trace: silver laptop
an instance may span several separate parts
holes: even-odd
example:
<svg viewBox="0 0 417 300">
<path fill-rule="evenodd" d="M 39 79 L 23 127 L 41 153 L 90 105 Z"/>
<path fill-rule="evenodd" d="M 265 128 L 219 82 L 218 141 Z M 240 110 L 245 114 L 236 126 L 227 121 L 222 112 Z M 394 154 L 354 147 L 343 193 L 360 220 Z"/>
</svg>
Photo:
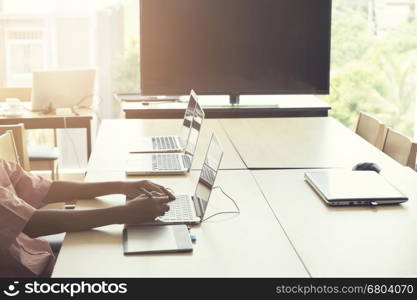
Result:
<svg viewBox="0 0 417 300">
<path fill-rule="evenodd" d="M 132 142 L 132 143 L 129 147 L 129 152 L 134 153 L 144 153 L 167 152 L 184 152 L 187 144 L 190 133 L 191 127 L 192 122 L 197 101 L 198 101 L 196 93 L 192 90 L 191 90 L 189 99 L 187 107 L 185 111 L 183 122 L 179 135 L 180 136 L 158 136 L 144 137 Z"/>
<path fill-rule="evenodd" d="M 397 204 L 409 200 L 400 191 L 391 184 L 382 176 L 375 172 L 371 171 L 332 170 L 326 170 L 322 171 L 313 171 L 305 173 L 305 179 L 323 200 L 328 204 L 333 206 L 346 205 L 367 205 L 390 204 Z"/>
<path fill-rule="evenodd" d="M 154 154 L 138 153 L 133 153 L 129 154 L 126 164 L 126 175 L 161 175 L 184 174 L 190 171 L 202 124 L 204 119 L 204 112 L 198 102 L 196 102 L 188 138 L 184 153 L 158 153 Z"/>
<path fill-rule="evenodd" d="M 32 107 L 32 111 L 39 111 L 51 108 L 73 108 L 74 106 L 83 107 L 88 107 L 92 106 L 95 83 L 96 71 L 93 69 L 71 69 L 67 70 L 39 71 L 33 73 Z"/>
<path fill-rule="evenodd" d="M 207 151 L 205 159 L 195 191 L 193 195 L 185 194 L 181 194 L 175 195 L 176 199 L 173 201 L 168 203 L 170 210 L 163 216 L 157 218 L 155 222 L 157 224 L 198 224 L 203 220 L 213 188 L 223 155 L 223 149 L 215 135 L 213 134 Z"/>
</svg>

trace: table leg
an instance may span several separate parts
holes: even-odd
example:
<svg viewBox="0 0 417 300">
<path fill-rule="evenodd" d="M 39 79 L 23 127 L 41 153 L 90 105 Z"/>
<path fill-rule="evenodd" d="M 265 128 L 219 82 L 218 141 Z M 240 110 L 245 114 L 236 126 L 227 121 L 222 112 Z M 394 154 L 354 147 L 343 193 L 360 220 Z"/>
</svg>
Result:
<svg viewBox="0 0 417 300">
<path fill-rule="evenodd" d="M 92 151 L 92 147 L 91 134 L 91 121 L 90 121 L 87 126 L 86 129 L 87 146 L 87 163 L 89 159 Z"/>
</svg>

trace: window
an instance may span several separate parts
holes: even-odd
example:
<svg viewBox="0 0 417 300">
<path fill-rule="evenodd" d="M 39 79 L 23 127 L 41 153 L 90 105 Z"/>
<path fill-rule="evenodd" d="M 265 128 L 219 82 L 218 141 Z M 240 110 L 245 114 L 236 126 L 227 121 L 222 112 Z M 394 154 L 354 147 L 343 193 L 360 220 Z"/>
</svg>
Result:
<svg viewBox="0 0 417 300">
<path fill-rule="evenodd" d="M 46 49 L 44 48 L 43 34 L 42 30 L 36 30 L 32 29 L 28 30 L 11 30 L 9 29 L 6 35 L 6 54 L 7 86 L 22 86 L 26 87 L 31 85 L 31 75 L 34 70 L 41 70 L 44 66 L 44 57 Z"/>
<path fill-rule="evenodd" d="M 331 114 L 348 126 L 355 124 L 359 111 L 365 111 L 374 115 L 391 127 L 411 137 L 415 136 L 417 87 L 417 39 L 416 0 L 375 0 L 361 1 L 333 0 L 332 45 L 331 94 L 322 98 L 332 105 Z"/>
<path fill-rule="evenodd" d="M 32 86 L 32 72 L 36 70 L 82 68 L 97 68 L 97 99 L 101 99 L 97 112 L 102 119 L 112 117 L 113 93 L 115 84 L 112 76 L 115 68 L 117 57 L 122 56 L 129 40 L 132 30 L 125 30 L 124 15 L 134 11 L 137 0 L 75 0 L 71 1 L 53 0 L 0 0 L 0 86 L 16 87 L 21 86 L 28 87 Z M 69 129 L 64 131 L 58 131 L 58 136 L 60 155 L 60 167 L 65 168 L 82 168 L 86 166 L 86 152 L 84 131 L 77 129 Z M 35 132 L 31 130 L 29 142 L 35 144 L 50 144 L 52 140 L 45 130 Z M 130 66 L 124 65 L 122 72 L 129 71 Z M 75 147 L 78 143 L 82 147 Z"/>
</svg>

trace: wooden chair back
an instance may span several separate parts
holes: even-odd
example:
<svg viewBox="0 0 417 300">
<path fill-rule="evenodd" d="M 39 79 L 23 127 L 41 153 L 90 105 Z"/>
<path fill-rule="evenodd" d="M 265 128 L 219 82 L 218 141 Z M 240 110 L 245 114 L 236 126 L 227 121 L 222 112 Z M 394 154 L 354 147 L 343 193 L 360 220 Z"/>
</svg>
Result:
<svg viewBox="0 0 417 300">
<path fill-rule="evenodd" d="M 10 131 L 12 132 L 19 159 L 19 163 L 22 167 L 24 169 L 27 171 L 31 171 L 28 153 L 27 142 L 26 131 L 24 125 L 25 124 L 16 124 L 14 125 L 0 125 L 0 134 Z"/>
<path fill-rule="evenodd" d="M 4 159 L 4 160 L 19 164 L 19 160 L 18 156 L 13 137 L 13 132 L 12 134 L 11 130 L 0 135 L 0 158 Z"/>
<path fill-rule="evenodd" d="M 363 112 L 360 112 L 355 132 L 360 136 L 379 149 L 382 150 L 383 145 L 384 143 L 387 130 L 386 126 L 381 122 L 375 118 Z"/>
<path fill-rule="evenodd" d="M 389 128 L 387 131 L 385 142 L 382 151 L 388 155 L 401 164 L 415 169 L 416 165 L 417 145 L 416 143 L 412 142 L 409 138 L 394 130 Z"/>
</svg>

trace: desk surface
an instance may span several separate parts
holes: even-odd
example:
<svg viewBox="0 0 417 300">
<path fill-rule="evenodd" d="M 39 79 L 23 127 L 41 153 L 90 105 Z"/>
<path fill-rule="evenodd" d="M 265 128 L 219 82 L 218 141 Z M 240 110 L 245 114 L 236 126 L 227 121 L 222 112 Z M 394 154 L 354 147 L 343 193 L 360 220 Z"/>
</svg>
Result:
<svg viewBox="0 0 417 300">
<path fill-rule="evenodd" d="M 104 120 L 101 125 L 99 132 L 96 138 L 95 147 L 96 151 L 92 153 L 87 169 L 88 172 L 95 171 L 124 171 L 128 155 L 129 144 L 136 139 L 144 136 L 161 135 L 179 135 L 182 120 Z M 206 119 L 203 124 L 192 167 L 193 169 L 197 169 L 201 168 L 210 139 L 212 132 L 216 134 L 220 141 L 224 149 L 224 155 L 221 166 L 222 169 L 247 169 L 228 138 L 222 127 L 217 120 L 210 120 Z"/>
<path fill-rule="evenodd" d="M 219 120 L 235 147 L 249 169 L 261 168 L 270 169 L 286 168 L 290 169 L 303 168 L 318 168 L 351 167 L 360 162 L 374 162 L 382 164 L 395 164 L 394 161 L 337 121 L 329 116 L 319 118 L 285 118 L 263 119 L 225 119 Z"/>
<path fill-rule="evenodd" d="M 417 276 L 417 186 L 417 174 L 409 168 L 398 166 L 396 172 L 387 172 L 383 175 L 411 199 L 402 205 L 371 207 L 330 207 L 326 205 L 304 180 L 304 170 L 277 170 L 251 171 L 284 229 L 313 277 L 402 277 Z"/>
<path fill-rule="evenodd" d="M 81 128 L 86 128 L 91 131 L 91 120 L 93 119 L 94 113 L 92 109 L 88 108 L 80 108 L 82 109 L 77 109 L 77 113 L 66 116 L 62 116 L 54 114 L 45 114 L 41 112 L 34 112 L 28 109 L 24 109 L 22 116 L 10 116 L 4 115 L 0 111 L 0 125 L 8 125 L 12 124 L 23 123 L 26 129 L 36 129 Z"/>
<path fill-rule="evenodd" d="M 49 113 L 47 114 L 40 111 L 33 111 L 29 109 L 25 108 L 21 116 L 9 116 L 1 111 L 0 112 L 0 117 L 3 118 L 60 118 L 64 116 L 57 115 L 53 113 Z M 68 115 L 68 117 L 77 117 L 75 116 L 84 117 L 91 117 L 94 111 L 90 108 L 78 108 L 75 113 Z M 4 106 L 0 103 L 0 107 Z"/>
<path fill-rule="evenodd" d="M 417 187 L 417 174 L 409 168 L 403 167 L 331 118 L 293 119 L 206 120 L 200 147 L 207 144 L 211 131 L 216 131 L 224 146 L 227 166 L 243 166 L 234 147 L 235 146 L 250 167 L 277 167 L 300 168 L 300 170 L 221 170 L 217 181 L 240 205 L 242 212 L 240 216 L 222 216 L 192 229 L 198 240 L 193 254 L 148 255 L 124 256 L 122 250 L 122 226 L 114 225 L 84 232 L 67 234 L 54 271 L 54 277 L 96 276 L 169 277 L 278 277 L 282 276 L 349 277 L 417 276 Z M 410 198 L 408 202 L 397 206 L 365 207 L 327 207 L 304 180 L 302 168 L 350 167 L 358 161 L 374 161 L 382 166 L 382 174 Z M 123 170 L 117 170 L 117 158 L 123 160 L 127 140 L 139 135 L 176 134 L 181 121 L 167 120 L 148 121 L 130 120 L 112 120 L 103 122 L 87 177 L 87 181 L 126 180 Z M 196 170 L 185 176 L 146 177 L 173 189 L 178 193 L 193 192 L 198 174 Z M 78 209 L 104 207 L 124 202 L 123 196 L 112 195 L 96 200 L 79 201 Z M 229 200 L 216 189 L 209 205 L 210 212 L 234 209 Z M 140 179 L 130 176 L 127 180 Z M 234 145 L 228 142 L 229 136 Z"/>
<path fill-rule="evenodd" d="M 249 171 L 236 170 L 232 171 L 220 171 L 216 183 L 235 199 L 240 207 L 242 213 L 238 216 L 230 215 L 218 216 L 190 230 L 198 239 L 192 254 L 188 253 L 137 255 L 124 256 L 122 246 L 122 225 L 114 225 L 83 232 L 67 234 L 53 273 L 53 277 L 304 277 L 308 275 L 258 188 Z M 193 193 L 199 172 L 193 170 L 188 177 L 155 177 L 151 179 L 160 184 L 169 186 L 179 193 Z M 208 215 L 219 211 L 234 210 L 233 204 L 219 190 L 215 190 L 208 206 Z M 98 200 L 78 201 L 77 209 L 101 207 L 118 204 L 124 202 L 124 196 L 105 196 Z M 121 180 L 125 178 L 123 172 L 87 174 L 87 181 Z"/>
</svg>

